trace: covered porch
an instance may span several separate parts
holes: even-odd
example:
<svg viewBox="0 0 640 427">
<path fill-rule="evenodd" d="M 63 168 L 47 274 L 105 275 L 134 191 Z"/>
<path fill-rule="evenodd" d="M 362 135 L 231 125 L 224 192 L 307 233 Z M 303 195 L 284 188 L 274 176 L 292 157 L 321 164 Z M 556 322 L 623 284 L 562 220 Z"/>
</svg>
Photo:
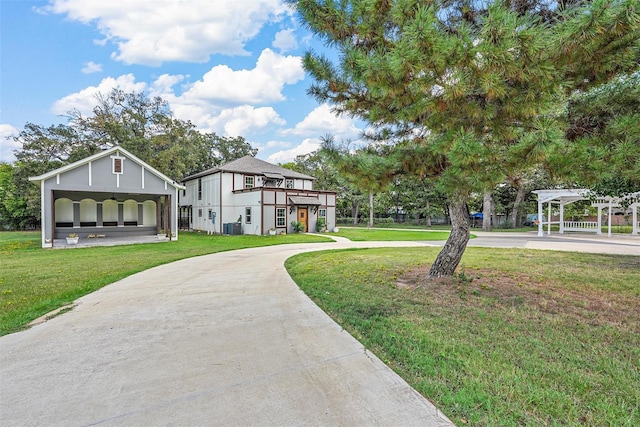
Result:
<svg viewBox="0 0 640 427">
<path fill-rule="evenodd" d="M 594 200 L 591 205 L 597 208 L 597 221 L 565 221 L 564 216 L 564 207 L 570 204 L 582 200 L 590 200 L 588 189 L 556 189 L 552 190 L 536 190 L 532 192 L 537 195 L 538 203 L 538 236 L 544 236 L 544 227 L 547 226 L 547 235 L 551 234 L 551 225 L 559 225 L 559 234 L 566 232 L 582 232 L 602 234 L 602 211 L 607 212 L 607 223 L 608 228 L 607 235 L 611 237 L 613 209 L 631 210 L 632 224 L 632 235 L 637 236 L 640 229 L 638 217 L 638 208 L 640 204 L 640 192 L 632 194 L 624 198 L 612 197 L 600 197 Z M 552 221 L 552 205 L 558 205 L 559 215 L 559 221 Z M 547 202 L 547 217 L 545 222 L 544 207 Z"/>
<path fill-rule="evenodd" d="M 52 246 L 71 234 L 76 235 L 83 241 L 90 239 L 105 241 L 107 239 L 127 239 L 139 236 L 155 236 L 159 234 L 172 237 L 171 207 L 172 199 L 171 195 L 153 194 L 135 194 L 56 190 L 52 190 L 53 213 L 50 226 L 53 234 Z"/>
</svg>

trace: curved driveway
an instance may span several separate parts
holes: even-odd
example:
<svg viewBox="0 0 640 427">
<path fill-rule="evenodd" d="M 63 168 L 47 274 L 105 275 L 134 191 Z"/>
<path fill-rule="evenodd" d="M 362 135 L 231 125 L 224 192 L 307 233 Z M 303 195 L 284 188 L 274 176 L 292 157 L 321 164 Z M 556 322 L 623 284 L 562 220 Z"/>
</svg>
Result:
<svg viewBox="0 0 640 427">
<path fill-rule="evenodd" d="M 301 292 L 283 268 L 284 260 L 299 252 L 352 247 L 429 245 L 434 243 L 404 242 L 349 242 L 339 238 L 337 243 L 284 245 L 220 253 L 183 260 L 138 273 L 77 300 L 75 309 L 30 329 L 0 338 L 0 423 L 4 426 L 121 425 L 328 426 L 444 426 L 453 425 L 438 410 L 333 321 Z M 554 239 L 510 234 L 475 238 L 470 244 L 484 246 L 527 247 L 529 241 L 556 245 Z M 622 242 L 627 252 L 640 254 L 640 238 Z M 596 253 L 619 245 L 581 242 Z M 576 251 L 582 243 L 570 241 Z"/>
</svg>

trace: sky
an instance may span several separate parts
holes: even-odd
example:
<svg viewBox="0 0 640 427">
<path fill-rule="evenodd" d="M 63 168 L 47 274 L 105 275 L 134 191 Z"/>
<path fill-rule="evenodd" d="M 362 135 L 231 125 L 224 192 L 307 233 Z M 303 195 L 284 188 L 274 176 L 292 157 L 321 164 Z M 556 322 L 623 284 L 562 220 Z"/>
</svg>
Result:
<svg viewBox="0 0 640 427">
<path fill-rule="evenodd" d="M 0 161 L 14 161 L 13 150 L 21 147 L 13 139 L 28 122 L 46 127 L 67 122 L 66 113 L 75 109 L 88 116 L 96 102 L 96 93 L 108 94 L 115 86 L 127 92 L 144 92 L 151 96 L 159 96 L 168 102 L 175 117 L 193 122 L 200 131 L 231 137 L 241 136 L 258 150 L 258 158 L 274 163 L 285 163 L 317 149 L 322 135 L 330 134 L 341 140 L 358 141 L 365 125 L 347 116 L 336 117 L 329 105 L 319 103 L 305 93 L 313 81 L 304 71 L 301 60 L 306 50 L 322 51 L 325 47 L 305 29 L 291 9 L 279 0 L 0 0 Z"/>
</svg>

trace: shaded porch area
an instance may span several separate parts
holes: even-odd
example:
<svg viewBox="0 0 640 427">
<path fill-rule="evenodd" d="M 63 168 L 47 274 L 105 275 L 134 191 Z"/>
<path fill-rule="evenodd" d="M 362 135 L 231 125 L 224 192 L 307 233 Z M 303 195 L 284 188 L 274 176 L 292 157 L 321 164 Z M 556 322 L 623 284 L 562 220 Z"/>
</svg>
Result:
<svg viewBox="0 0 640 427">
<path fill-rule="evenodd" d="M 118 241 L 141 237 L 152 237 L 158 241 L 157 235 L 168 236 L 169 240 L 174 232 L 171 228 L 171 195 L 116 193 L 58 190 L 52 190 L 52 213 L 50 226 L 52 231 L 52 244 L 55 246 L 63 242 L 66 247 L 66 238 L 73 234 L 79 237 L 79 243 Z"/>
</svg>

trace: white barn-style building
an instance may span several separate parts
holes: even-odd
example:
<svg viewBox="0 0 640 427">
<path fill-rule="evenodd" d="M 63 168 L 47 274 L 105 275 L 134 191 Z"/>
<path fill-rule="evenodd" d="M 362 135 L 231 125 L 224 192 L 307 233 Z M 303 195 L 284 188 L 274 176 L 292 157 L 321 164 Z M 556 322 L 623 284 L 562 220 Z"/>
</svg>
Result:
<svg viewBox="0 0 640 427">
<path fill-rule="evenodd" d="M 185 188 L 180 194 L 180 228 L 184 229 L 204 231 L 209 233 L 262 235 L 272 233 L 290 233 L 294 231 L 292 224 L 295 220 L 303 225 L 303 231 L 316 232 L 318 218 L 325 218 L 327 230 L 334 229 L 336 222 L 336 192 L 317 190 L 313 189 L 314 177 L 293 171 L 250 156 L 246 156 L 225 164 L 185 178 L 183 182 Z"/>
<path fill-rule="evenodd" d="M 65 166 L 28 179 L 39 186 L 41 191 L 41 231 L 43 248 L 53 247 L 57 240 L 62 241 L 71 234 L 77 235 L 81 240 L 96 236 L 124 240 L 138 236 L 157 235 L 167 236 L 167 240 L 178 240 L 178 191 L 184 187 L 158 171 L 121 147 L 116 146 Z"/>
</svg>

